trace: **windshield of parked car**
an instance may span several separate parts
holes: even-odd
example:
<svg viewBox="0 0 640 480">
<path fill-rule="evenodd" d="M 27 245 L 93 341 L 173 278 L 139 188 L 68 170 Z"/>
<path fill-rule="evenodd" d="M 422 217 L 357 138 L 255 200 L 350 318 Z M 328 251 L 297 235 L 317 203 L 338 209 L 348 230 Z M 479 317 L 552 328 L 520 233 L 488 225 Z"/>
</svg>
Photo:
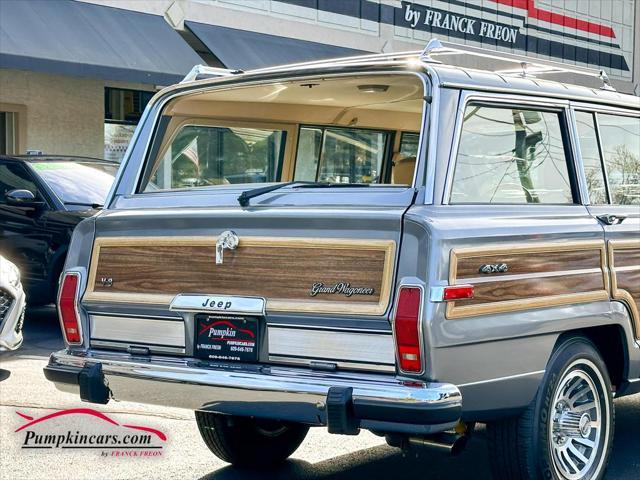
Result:
<svg viewBox="0 0 640 480">
<path fill-rule="evenodd" d="M 351 184 L 412 185 L 418 151 L 424 101 L 424 84 L 416 74 L 389 73 L 382 75 L 355 75 L 351 77 L 328 77 L 282 82 L 267 82 L 255 85 L 230 87 L 180 96 L 165 107 L 150 149 L 139 191 L 148 192 L 239 185 L 249 189 L 249 184 L 300 182 L 326 184 Z"/>
<path fill-rule="evenodd" d="M 90 206 L 103 204 L 114 180 L 118 165 L 107 163 L 71 161 L 37 161 L 31 163 L 31 167 L 50 188 L 63 203 Z"/>
</svg>

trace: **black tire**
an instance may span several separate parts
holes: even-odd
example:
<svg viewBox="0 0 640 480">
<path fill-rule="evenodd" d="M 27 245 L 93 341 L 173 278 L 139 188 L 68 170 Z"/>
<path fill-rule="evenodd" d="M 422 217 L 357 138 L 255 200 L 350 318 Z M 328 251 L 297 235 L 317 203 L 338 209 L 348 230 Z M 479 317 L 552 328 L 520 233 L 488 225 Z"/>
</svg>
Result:
<svg viewBox="0 0 640 480">
<path fill-rule="evenodd" d="M 201 436 L 210 450 L 219 458 L 238 467 L 259 469 L 275 467 L 285 461 L 302 443 L 309 429 L 306 425 L 223 415 L 208 412 L 196 411 L 195 416 Z"/>
<path fill-rule="evenodd" d="M 604 477 L 612 444 L 615 418 L 611 384 L 607 369 L 595 345 L 585 337 L 574 336 L 568 338 L 557 346 L 548 364 L 542 383 L 534 400 L 527 410 L 518 417 L 495 421 L 487 425 L 487 431 L 490 460 L 494 478 L 498 480 L 598 480 Z"/>
</svg>

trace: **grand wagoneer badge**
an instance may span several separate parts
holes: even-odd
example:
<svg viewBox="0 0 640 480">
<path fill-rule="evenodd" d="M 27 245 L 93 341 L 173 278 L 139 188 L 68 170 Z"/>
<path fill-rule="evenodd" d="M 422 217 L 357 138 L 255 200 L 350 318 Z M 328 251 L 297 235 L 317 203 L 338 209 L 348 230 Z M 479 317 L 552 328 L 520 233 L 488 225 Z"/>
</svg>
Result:
<svg viewBox="0 0 640 480">
<path fill-rule="evenodd" d="M 314 297 L 320 294 L 341 294 L 350 297 L 354 295 L 373 295 L 375 291 L 375 288 L 361 287 L 352 287 L 348 282 L 339 282 L 331 286 L 328 286 L 321 282 L 317 282 L 312 285 L 310 292 L 310 296 Z"/>
</svg>

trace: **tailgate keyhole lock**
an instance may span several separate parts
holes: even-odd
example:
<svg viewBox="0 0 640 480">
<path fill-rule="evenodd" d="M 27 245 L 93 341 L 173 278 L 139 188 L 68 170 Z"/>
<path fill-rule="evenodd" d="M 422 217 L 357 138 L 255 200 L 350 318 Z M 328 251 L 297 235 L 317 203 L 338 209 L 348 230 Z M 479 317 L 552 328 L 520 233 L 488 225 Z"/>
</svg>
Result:
<svg viewBox="0 0 640 480">
<path fill-rule="evenodd" d="M 216 264 L 223 264 L 223 253 L 225 249 L 234 250 L 238 247 L 239 242 L 239 238 L 235 232 L 231 231 L 224 231 L 219 237 L 216 243 Z"/>
</svg>

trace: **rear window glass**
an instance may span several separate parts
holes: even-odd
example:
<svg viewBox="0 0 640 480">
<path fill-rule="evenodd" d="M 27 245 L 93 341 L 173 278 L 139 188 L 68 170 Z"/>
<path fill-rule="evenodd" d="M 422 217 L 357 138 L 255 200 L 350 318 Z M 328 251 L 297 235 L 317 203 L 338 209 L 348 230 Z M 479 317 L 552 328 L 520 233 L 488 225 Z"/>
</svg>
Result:
<svg viewBox="0 0 640 480">
<path fill-rule="evenodd" d="M 216 185 L 272 182 L 279 181 L 281 174 L 281 167 L 286 139 L 286 132 L 278 129 L 214 126 L 205 126 L 187 125 L 180 129 L 166 148 L 144 191 L 150 191 Z"/>
<path fill-rule="evenodd" d="M 381 179 L 383 161 L 390 134 L 382 131 L 359 129 L 306 126 L 300 128 L 298 149 L 296 162 L 295 181 L 315 181 L 337 183 L 379 183 Z"/>
<path fill-rule="evenodd" d="M 419 140 L 419 134 L 415 133 L 411 133 L 403 132 L 401 136 L 400 149 L 400 154 L 407 157 L 413 156 L 413 157 L 417 156 Z"/>
<path fill-rule="evenodd" d="M 327 75 L 286 80 L 275 78 L 271 81 L 220 85 L 189 91 L 168 99 L 155 118 L 157 128 L 147 149 L 145 163 L 138 182 L 137 192 L 193 190 L 219 191 L 223 194 L 255 188 L 257 184 L 297 182 L 348 185 L 412 185 L 419 135 L 423 126 L 425 101 L 423 80 L 412 73 L 380 73 L 382 74 Z M 404 160 L 400 169 L 397 164 L 401 156 Z"/>
<path fill-rule="evenodd" d="M 470 104 L 465 110 L 452 187 L 451 203 L 510 204 L 573 204 L 573 197 L 568 165 L 563 139 L 560 113 L 529 109 L 486 106 Z"/>
</svg>

